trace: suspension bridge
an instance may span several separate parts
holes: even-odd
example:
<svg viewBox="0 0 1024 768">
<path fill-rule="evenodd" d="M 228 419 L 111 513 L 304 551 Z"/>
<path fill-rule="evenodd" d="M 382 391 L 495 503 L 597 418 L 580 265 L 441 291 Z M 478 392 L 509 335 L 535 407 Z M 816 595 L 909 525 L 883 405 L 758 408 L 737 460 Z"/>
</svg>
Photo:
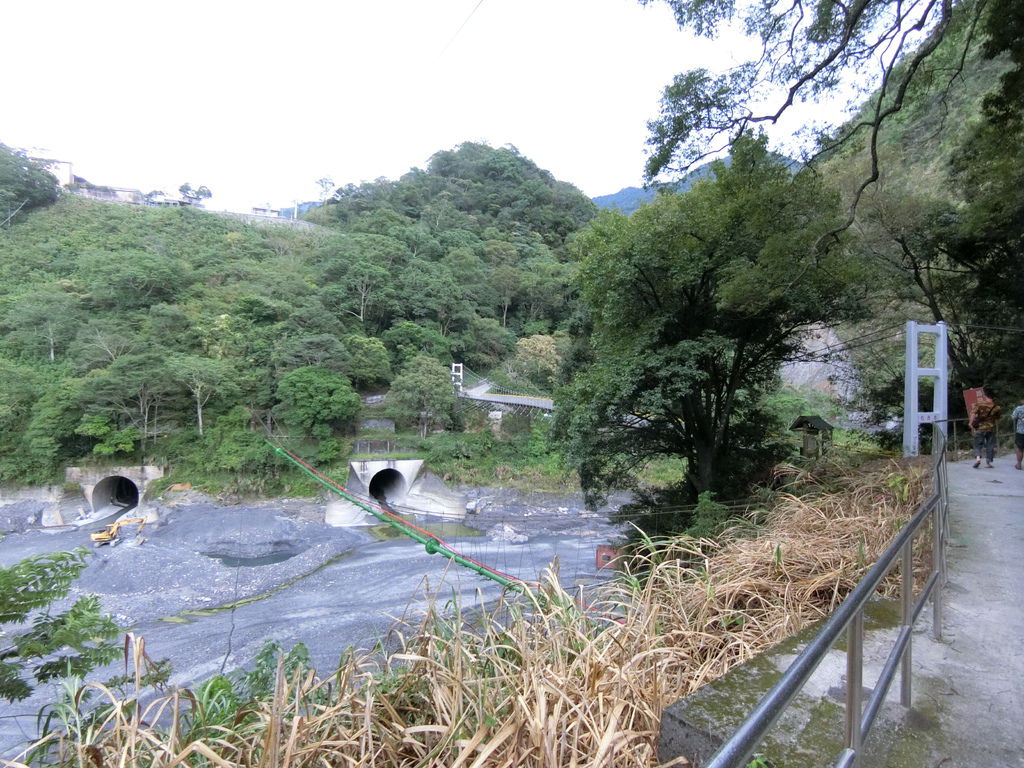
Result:
<svg viewBox="0 0 1024 768">
<path fill-rule="evenodd" d="M 500 408 L 519 412 L 536 411 L 550 412 L 554 410 L 554 402 L 552 398 L 516 392 L 496 385 L 471 371 L 462 364 L 452 363 L 452 379 L 458 398 L 487 405 L 495 405 Z"/>
</svg>

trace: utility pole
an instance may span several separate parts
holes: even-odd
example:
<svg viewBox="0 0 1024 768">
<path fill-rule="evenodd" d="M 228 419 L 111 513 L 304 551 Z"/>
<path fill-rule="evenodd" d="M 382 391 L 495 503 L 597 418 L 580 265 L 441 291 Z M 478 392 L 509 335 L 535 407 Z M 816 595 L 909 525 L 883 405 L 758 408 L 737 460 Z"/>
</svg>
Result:
<svg viewBox="0 0 1024 768">
<path fill-rule="evenodd" d="M 11 211 L 9 206 L 8 209 L 8 214 L 6 218 L 0 223 L 0 227 L 7 226 L 13 217 L 18 213 L 25 204 L 24 200 L 18 207 Z"/>
</svg>

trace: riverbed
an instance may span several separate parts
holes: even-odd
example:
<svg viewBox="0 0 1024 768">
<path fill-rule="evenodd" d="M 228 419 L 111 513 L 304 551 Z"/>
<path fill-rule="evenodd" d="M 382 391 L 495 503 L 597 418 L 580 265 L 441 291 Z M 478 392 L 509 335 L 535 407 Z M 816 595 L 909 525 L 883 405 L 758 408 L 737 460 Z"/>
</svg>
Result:
<svg viewBox="0 0 1024 768">
<path fill-rule="evenodd" d="M 320 673 L 329 673 L 349 647 L 373 649 L 400 617 L 415 617 L 426 604 L 427 596 L 443 588 L 446 602 L 454 590 L 464 603 L 494 600 L 503 587 L 425 550 L 422 545 L 407 539 L 390 539 L 374 526 L 330 527 L 324 521 L 325 500 L 287 499 L 226 503 L 193 491 L 170 493 L 144 506 L 156 520 L 139 532 L 129 529 L 114 546 L 90 547 L 89 564 L 73 587 L 68 600 L 90 593 L 98 595 L 104 608 L 124 629 L 144 638 L 150 658 L 171 660 L 174 685 L 190 685 L 221 671 L 247 665 L 269 638 L 287 647 L 303 641 Z M 461 525 L 438 528 L 446 542 L 470 557 L 516 578 L 533 581 L 554 562 L 564 585 L 573 589 L 607 577 L 597 566 L 596 548 L 622 539 L 623 531 L 607 519 L 612 506 L 595 512 L 586 511 L 579 496 L 523 493 L 501 489 L 464 489 L 471 510 Z M 43 530 L 33 526 L 35 506 L 23 501 L 0 507 L 0 520 L 8 531 L 0 544 L 0 565 L 9 566 L 30 555 L 90 545 L 88 534 L 108 520 L 91 520 L 79 526 Z M 52 698 L 52 690 L 43 689 L 24 702 L 0 706 L 0 754 L 9 755 L 12 748 L 33 736 L 37 711 Z M 440 520 L 416 519 L 419 525 L 441 524 Z M 113 669 L 95 673 L 91 679 L 101 680 Z"/>
</svg>

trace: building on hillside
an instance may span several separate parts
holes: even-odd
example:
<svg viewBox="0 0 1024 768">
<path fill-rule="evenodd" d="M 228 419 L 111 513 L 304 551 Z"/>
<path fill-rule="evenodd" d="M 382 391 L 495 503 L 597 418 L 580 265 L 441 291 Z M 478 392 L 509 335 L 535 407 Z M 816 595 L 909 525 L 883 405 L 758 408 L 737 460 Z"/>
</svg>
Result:
<svg viewBox="0 0 1024 768">
<path fill-rule="evenodd" d="M 202 206 L 198 199 L 190 199 L 179 196 L 169 196 L 162 192 L 145 194 L 138 189 L 96 185 L 84 178 L 74 174 L 73 164 L 67 161 L 35 157 L 33 159 L 41 163 L 47 171 L 54 175 L 59 186 L 69 193 L 86 198 L 108 202 L 159 207 Z"/>
<path fill-rule="evenodd" d="M 88 182 L 81 180 L 73 183 L 67 190 L 73 194 L 91 199 L 109 202 L 136 205 L 142 205 L 144 201 L 144 194 L 139 190 L 135 189 L 92 185 Z"/>
<path fill-rule="evenodd" d="M 161 192 L 161 193 L 145 195 L 143 204 L 148 206 L 157 207 L 173 207 L 192 206 L 193 202 L 188 199 L 178 196 L 171 196 Z"/>
<path fill-rule="evenodd" d="M 58 186 L 63 187 L 67 187 L 76 182 L 77 178 L 74 176 L 72 163 L 67 161 L 38 158 L 31 158 L 42 163 L 45 169 L 57 179 Z"/>
</svg>

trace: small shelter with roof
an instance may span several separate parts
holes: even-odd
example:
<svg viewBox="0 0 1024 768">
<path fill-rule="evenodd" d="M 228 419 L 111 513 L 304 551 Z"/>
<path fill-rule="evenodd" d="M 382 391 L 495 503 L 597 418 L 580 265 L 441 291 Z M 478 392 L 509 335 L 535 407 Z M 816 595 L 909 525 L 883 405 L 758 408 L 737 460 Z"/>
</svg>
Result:
<svg viewBox="0 0 1024 768">
<path fill-rule="evenodd" d="M 790 431 L 801 432 L 803 436 L 803 442 L 801 450 L 801 455 L 808 458 L 817 458 L 827 451 L 832 442 L 833 431 L 834 427 L 818 415 L 800 415 L 791 426 Z"/>
</svg>

